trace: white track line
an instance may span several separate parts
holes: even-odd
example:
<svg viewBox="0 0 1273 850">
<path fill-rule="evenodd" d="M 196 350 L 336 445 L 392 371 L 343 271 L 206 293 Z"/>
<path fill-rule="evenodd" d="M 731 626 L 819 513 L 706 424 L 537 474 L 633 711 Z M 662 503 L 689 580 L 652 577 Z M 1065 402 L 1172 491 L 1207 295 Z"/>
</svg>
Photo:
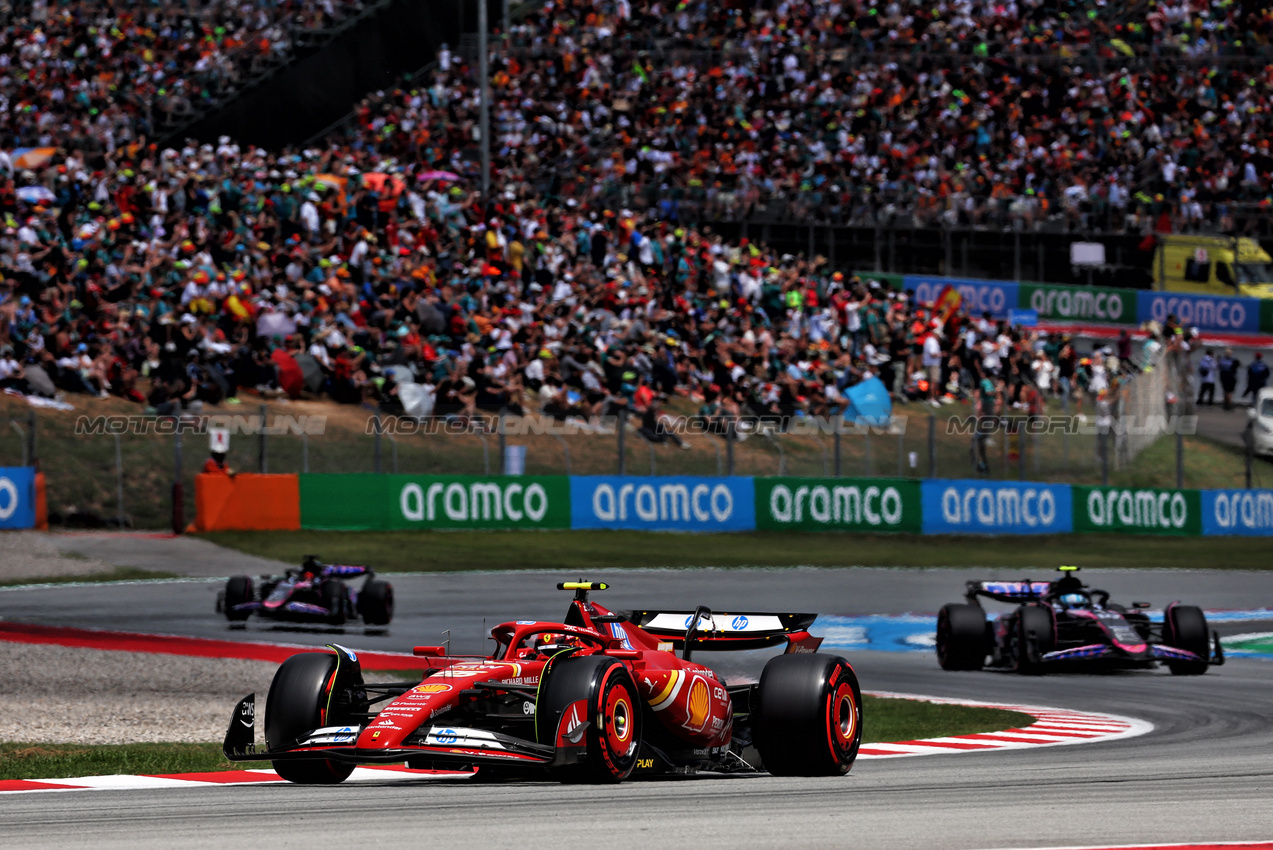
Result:
<svg viewBox="0 0 1273 850">
<path fill-rule="evenodd" d="M 995 703 L 890 692 L 866 691 L 868 695 L 898 699 L 908 699 L 936 703 L 1003 709 L 1024 713 L 1036 718 L 1036 722 L 1025 727 L 997 732 L 943 737 L 906 742 L 875 743 L 863 745 L 859 751 L 858 759 L 892 758 L 964 752 L 983 752 L 994 750 L 1093 743 L 1134 737 L 1148 733 L 1154 728 L 1152 723 L 1139 719 L 1097 712 L 1086 712 L 1039 706 Z"/>
</svg>

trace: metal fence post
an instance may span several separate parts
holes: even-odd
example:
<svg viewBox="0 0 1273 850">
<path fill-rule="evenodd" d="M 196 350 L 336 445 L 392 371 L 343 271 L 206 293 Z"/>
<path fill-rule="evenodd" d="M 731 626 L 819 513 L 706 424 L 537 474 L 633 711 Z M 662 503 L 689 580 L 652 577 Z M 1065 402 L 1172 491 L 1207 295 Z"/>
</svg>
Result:
<svg viewBox="0 0 1273 850">
<path fill-rule="evenodd" d="M 785 456 L 785 452 L 780 441 L 770 433 L 766 433 L 765 436 L 767 441 L 774 445 L 779 454 L 778 473 L 779 477 L 787 475 Z"/>
<path fill-rule="evenodd" d="M 840 422 L 836 422 L 834 426 L 834 476 L 837 478 L 841 477 L 842 471 L 842 448 L 841 444 L 842 428 Z"/>
<path fill-rule="evenodd" d="M 499 463 L 499 471 L 500 475 L 507 475 L 506 462 L 506 444 L 505 421 L 506 410 L 501 408 L 498 415 L 497 425 L 498 441 Z"/>
<path fill-rule="evenodd" d="M 373 430 L 374 434 L 373 447 L 373 469 L 376 474 L 382 474 L 382 457 L 381 448 L 382 422 L 378 410 L 373 416 Z"/>
<path fill-rule="evenodd" d="M 731 477 L 735 474 L 735 461 L 734 444 L 736 429 L 736 421 L 731 420 L 727 423 L 726 436 L 726 450 L 727 470 L 726 474 Z"/>
<path fill-rule="evenodd" d="M 1183 435 L 1177 426 L 1175 437 L 1176 471 L 1176 489 L 1184 489 L 1185 470 L 1184 469 L 1184 444 Z"/>
<path fill-rule="evenodd" d="M 1026 434 L 1022 432 L 1021 423 L 1019 420 L 1017 432 L 1018 452 L 1018 479 L 1024 482 L 1025 478 Z"/>
<path fill-rule="evenodd" d="M 266 405 L 262 404 L 260 407 L 260 419 L 258 433 L 259 442 L 258 449 L 258 472 L 264 475 L 267 471 L 266 423 L 267 411 Z"/>
<path fill-rule="evenodd" d="M 172 486 L 172 505 L 171 516 L 173 533 L 179 535 L 184 529 L 184 490 L 182 476 L 182 442 L 181 431 L 179 427 L 175 434 L 174 449 L 174 480 Z"/>
<path fill-rule="evenodd" d="M 898 430 L 898 447 L 897 456 L 898 472 L 897 474 L 898 478 L 903 478 L 905 469 L 904 465 L 905 445 L 904 438 L 905 430 Z"/>
<path fill-rule="evenodd" d="M 936 478 L 937 461 L 936 454 L 936 416 L 930 413 L 928 421 L 928 454 L 929 478 Z"/>
<path fill-rule="evenodd" d="M 19 435 L 22 447 L 22 466 L 26 467 L 32 465 L 31 462 L 28 441 L 28 434 L 14 419 L 9 419 L 9 424 L 12 430 Z"/>
<path fill-rule="evenodd" d="M 115 453 L 115 460 L 117 479 L 117 500 L 118 524 L 121 529 L 125 527 L 124 489 L 123 482 L 123 477 L 122 454 L 120 436 L 114 433 Z"/>
<path fill-rule="evenodd" d="M 26 465 L 38 468 L 38 457 L 36 451 L 36 415 L 34 410 L 29 410 L 27 418 L 28 431 L 26 435 L 27 447 L 25 466 Z"/>
<path fill-rule="evenodd" d="M 569 476 L 571 473 L 571 463 L 568 445 L 560 434 L 553 433 L 552 436 L 559 442 L 562 447 L 565 465 L 565 474 Z"/>
<path fill-rule="evenodd" d="M 718 477 L 723 476 L 724 472 L 722 460 L 722 453 L 719 445 L 713 439 L 712 443 L 716 456 L 716 465 Z"/>
<path fill-rule="evenodd" d="M 617 466 L 619 475 L 626 475 L 626 445 L 625 447 L 626 433 L 627 407 L 619 409 L 617 433 L 617 446 L 618 458 Z"/>
<path fill-rule="evenodd" d="M 1245 466 L 1245 489 L 1252 489 L 1254 449 L 1254 417 L 1248 421 L 1242 435 L 1244 444 Z"/>
</svg>

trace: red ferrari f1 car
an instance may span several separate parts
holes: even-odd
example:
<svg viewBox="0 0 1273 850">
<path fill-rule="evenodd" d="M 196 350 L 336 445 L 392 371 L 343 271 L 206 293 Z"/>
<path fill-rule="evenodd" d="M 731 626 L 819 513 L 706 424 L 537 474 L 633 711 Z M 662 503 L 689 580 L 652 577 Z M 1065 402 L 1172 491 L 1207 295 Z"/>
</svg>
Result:
<svg viewBox="0 0 1273 850">
<path fill-rule="evenodd" d="M 862 705 L 857 677 L 846 659 L 815 652 L 822 640 L 807 633 L 814 614 L 715 614 L 702 605 L 693 612 L 609 611 L 588 599 L 588 592 L 607 588 L 605 583 L 571 582 L 557 585 L 576 594 L 563 623 L 517 620 L 492 629 L 497 651 L 486 657 L 451 656 L 443 646 L 415 647 L 426 668 L 421 683 L 365 683 L 356 653 L 332 644 L 330 653 L 302 653 L 287 659 L 275 675 L 265 706 L 265 746 L 255 744 L 255 694 L 236 705 L 223 745 L 231 761 L 269 759 L 280 776 L 297 784 L 341 783 L 359 763 L 403 763 L 421 769 L 475 769 L 500 773 L 539 773 L 570 781 L 619 782 L 633 775 L 764 770 L 781 775 L 840 775 L 849 771 L 857 755 L 862 733 Z M 785 644 L 786 652 L 768 660 L 757 683 L 730 683 L 692 657 L 695 650 L 754 649 Z"/>
</svg>

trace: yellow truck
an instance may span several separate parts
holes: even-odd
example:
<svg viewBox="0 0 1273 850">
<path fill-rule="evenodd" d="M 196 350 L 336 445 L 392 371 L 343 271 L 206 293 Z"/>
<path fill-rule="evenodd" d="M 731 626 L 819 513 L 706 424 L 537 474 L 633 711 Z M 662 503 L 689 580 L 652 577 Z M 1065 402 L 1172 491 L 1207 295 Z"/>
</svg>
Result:
<svg viewBox="0 0 1273 850">
<path fill-rule="evenodd" d="M 1151 271 L 1155 289 L 1195 294 L 1265 298 L 1273 298 L 1273 258 L 1253 239 L 1241 237 L 1166 235 L 1159 237 Z"/>
</svg>

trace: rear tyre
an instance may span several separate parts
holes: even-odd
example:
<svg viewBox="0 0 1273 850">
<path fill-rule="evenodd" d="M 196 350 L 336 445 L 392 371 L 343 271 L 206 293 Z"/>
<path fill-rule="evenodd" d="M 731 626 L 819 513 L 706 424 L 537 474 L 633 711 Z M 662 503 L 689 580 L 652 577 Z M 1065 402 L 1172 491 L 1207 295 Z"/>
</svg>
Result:
<svg viewBox="0 0 1273 850">
<path fill-rule="evenodd" d="M 939 613 L 936 634 L 936 650 L 940 666 L 946 670 L 979 670 L 983 668 L 988 648 L 986 642 L 986 621 L 983 609 L 979 605 L 951 603 L 944 606 Z"/>
<path fill-rule="evenodd" d="M 1209 633 L 1205 617 L 1201 609 L 1195 606 L 1172 605 L 1165 611 L 1163 640 L 1166 645 L 1192 652 L 1204 660 L 1210 657 Z M 1173 675 L 1200 675 L 1206 672 L 1209 665 L 1204 661 L 1167 661 L 1168 667 Z"/>
<path fill-rule="evenodd" d="M 228 580 L 224 595 L 224 609 L 228 620 L 232 622 L 246 620 L 250 615 L 251 611 L 234 611 L 235 606 L 255 600 L 254 589 L 252 579 L 248 576 L 233 576 Z"/>
<path fill-rule="evenodd" d="M 385 581 L 371 580 L 365 584 L 359 596 L 358 602 L 360 614 L 365 624 L 372 626 L 387 625 L 391 622 L 394 610 L 394 598 L 392 585 Z"/>
<path fill-rule="evenodd" d="M 323 653 L 302 653 L 288 658 L 275 674 L 267 698 L 265 716 L 265 736 L 268 749 L 277 749 L 289 746 L 305 733 L 322 726 L 340 724 L 343 720 L 328 713 L 328 687 L 336 670 L 337 660 L 334 655 Z M 282 779 L 299 784 L 338 784 L 353 772 L 353 764 L 324 759 L 274 760 L 272 766 Z"/>
<path fill-rule="evenodd" d="M 344 582 L 337 579 L 327 579 L 321 586 L 322 605 L 329 611 L 327 621 L 333 625 L 342 625 L 346 622 L 348 614 L 348 593 Z"/>
<path fill-rule="evenodd" d="M 753 741 L 767 772 L 779 776 L 832 776 L 848 773 L 855 759 L 861 742 L 862 728 L 862 702 L 858 680 L 850 664 L 841 657 L 822 654 L 777 655 L 766 664 L 755 693 L 752 720 Z"/>
<path fill-rule="evenodd" d="M 617 783 L 627 778 L 635 767 L 642 740 L 641 719 L 641 699 L 631 675 L 623 664 L 615 659 L 594 656 L 568 657 L 555 658 L 546 669 L 541 680 L 535 718 L 537 739 L 541 743 L 554 745 L 563 714 L 579 701 L 585 701 L 584 716 L 577 719 L 590 723 L 585 732 L 586 756 L 582 764 L 562 769 L 558 777 L 564 780 L 606 783 Z"/>
<path fill-rule="evenodd" d="M 1053 650 L 1055 641 L 1053 616 L 1051 610 L 1037 605 L 1023 605 L 1018 608 L 1017 616 L 1016 651 L 1015 659 L 1017 672 L 1035 675 L 1043 673 L 1042 655 Z"/>
</svg>

